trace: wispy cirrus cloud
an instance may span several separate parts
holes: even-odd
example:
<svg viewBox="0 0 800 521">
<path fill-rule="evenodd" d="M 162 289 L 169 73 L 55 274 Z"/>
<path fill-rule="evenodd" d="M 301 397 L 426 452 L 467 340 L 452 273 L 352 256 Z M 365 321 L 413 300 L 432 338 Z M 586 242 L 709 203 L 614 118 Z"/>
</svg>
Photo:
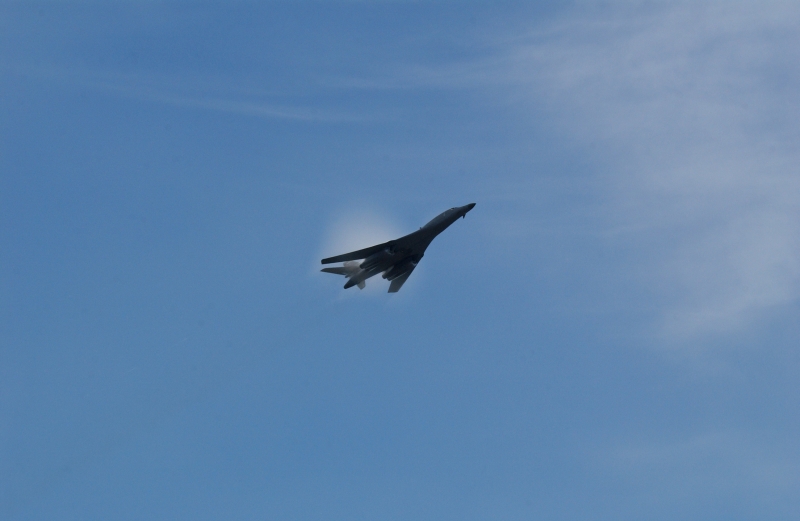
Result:
<svg viewBox="0 0 800 521">
<path fill-rule="evenodd" d="M 286 94 L 249 86 L 252 80 L 237 86 L 237 82 L 229 78 L 222 81 L 209 77 L 174 76 L 141 72 L 120 72 L 95 70 L 78 67 L 9 65 L 5 64 L 4 68 L 8 74 L 64 83 L 90 91 L 110 93 L 123 97 L 174 106 L 261 118 L 326 123 L 354 123 L 371 121 L 374 117 L 318 103 L 303 103 Z"/>
<path fill-rule="evenodd" d="M 601 147 L 593 155 L 604 164 L 606 185 L 599 196 L 613 203 L 603 219 L 611 224 L 646 224 L 646 229 L 627 238 L 635 243 L 645 236 L 663 237 L 660 247 L 652 248 L 639 272 L 640 281 L 656 290 L 664 302 L 660 330 L 669 341 L 703 334 L 734 331 L 773 307 L 794 303 L 800 295 L 800 155 L 794 146 L 799 133 L 800 98 L 790 86 L 799 73 L 800 10 L 781 4 L 755 9 L 689 4 L 650 12 L 616 12 L 606 21 L 565 23 L 551 40 L 520 45 L 513 53 L 522 71 L 528 70 L 537 92 L 557 102 L 562 124 L 579 139 Z"/>
<path fill-rule="evenodd" d="M 377 82 L 373 87 L 471 89 L 495 103 L 531 108 L 530 114 L 551 113 L 561 135 L 581 147 L 595 166 L 593 183 L 597 210 L 584 225 L 609 230 L 609 249 L 621 244 L 636 250 L 641 260 L 632 272 L 612 273 L 613 277 L 633 278 L 658 299 L 657 334 L 668 343 L 739 330 L 777 307 L 795 304 L 800 296 L 800 153 L 795 145 L 800 137 L 800 95 L 794 87 L 800 75 L 800 7 L 787 3 L 758 4 L 685 3 L 674 5 L 625 5 L 586 14 L 566 14 L 558 20 L 494 38 L 486 44 L 480 59 L 436 67 L 407 67 L 396 81 Z"/>
</svg>

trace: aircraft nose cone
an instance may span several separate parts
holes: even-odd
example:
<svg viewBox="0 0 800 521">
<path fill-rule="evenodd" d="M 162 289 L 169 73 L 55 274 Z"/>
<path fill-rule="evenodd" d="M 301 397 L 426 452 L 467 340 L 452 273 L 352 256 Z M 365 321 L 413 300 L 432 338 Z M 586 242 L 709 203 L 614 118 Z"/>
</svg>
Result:
<svg viewBox="0 0 800 521">
<path fill-rule="evenodd" d="M 469 211 L 475 206 L 475 203 L 471 203 L 464 206 L 460 207 L 460 213 L 456 215 L 458 215 L 463 218 L 464 218 Z"/>
</svg>

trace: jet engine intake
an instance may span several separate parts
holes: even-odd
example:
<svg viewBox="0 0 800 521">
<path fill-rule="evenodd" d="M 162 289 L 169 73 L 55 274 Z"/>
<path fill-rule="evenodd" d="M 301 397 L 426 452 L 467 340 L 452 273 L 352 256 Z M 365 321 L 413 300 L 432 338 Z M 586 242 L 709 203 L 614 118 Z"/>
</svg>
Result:
<svg viewBox="0 0 800 521">
<path fill-rule="evenodd" d="M 360 268 L 366 271 L 370 271 L 380 265 L 386 265 L 390 263 L 395 253 L 394 248 L 390 247 L 382 250 L 368 257 L 360 264 Z"/>
<path fill-rule="evenodd" d="M 423 255 L 411 255 L 393 265 L 382 274 L 383 278 L 391 281 L 409 271 L 414 269 Z"/>
</svg>

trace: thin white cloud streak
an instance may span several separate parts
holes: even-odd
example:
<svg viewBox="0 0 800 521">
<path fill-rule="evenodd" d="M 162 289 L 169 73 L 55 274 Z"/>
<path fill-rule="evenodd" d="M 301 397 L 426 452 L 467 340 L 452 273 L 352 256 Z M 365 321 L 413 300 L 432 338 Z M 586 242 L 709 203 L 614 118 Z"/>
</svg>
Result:
<svg viewBox="0 0 800 521">
<path fill-rule="evenodd" d="M 256 89 L 231 86 L 232 80 L 224 83 L 207 78 L 181 78 L 133 73 L 118 73 L 87 70 L 77 68 L 4 66 L 6 73 L 65 83 L 89 90 L 116 94 L 124 97 L 175 106 L 261 118 L 326 123 L 354 123 L 371 121 L 370 117 L 329 108 L 271 103 L 260 100 L 271 95 Z"/>
<path fill-rule="evenodd" d="M 154 94 L 147 99 L 173 105 L 198 108 L 221 112 L 273 119 L 293 120 L 297 121 L 326 123 L 361 122 L 367 121 L 368 118 L 325 110 L 311 108 L 278 106 L 255 102 L 247 102 L 224 99 L 209 99 L 186 97 L 170 96 L 158 94 Z"/>
<path fill-rule="evenodd" d="M 800 295 L 800 154 L 796 147 L 800 133 L 800 94 L 795 87 L 800 76 L 800 7 L 790 3 L 759 4 L 689 3 L 659 7 L 626 5 L 607 12 L 563 18 L 548 26 L 495 39 L 492 57 L 435 69 L 409 68 L 397 86 L 474 89 L 486 97 L 515 107 L 529 106 L 532 113 L 550 112 L 561 127 L 557 131 L 582 145 L 597 165 L 596 194 L 600 215 L 592 216 L 609 230 L 630 230 L 612 235 L 639 248 L 647 259 L 633 274 L 644 287 L 658 295 L 662 310 L 657 331 L 667 344 L 711 334 L 734 332 L 777 307 L 797 303 Z"/>
</svg>

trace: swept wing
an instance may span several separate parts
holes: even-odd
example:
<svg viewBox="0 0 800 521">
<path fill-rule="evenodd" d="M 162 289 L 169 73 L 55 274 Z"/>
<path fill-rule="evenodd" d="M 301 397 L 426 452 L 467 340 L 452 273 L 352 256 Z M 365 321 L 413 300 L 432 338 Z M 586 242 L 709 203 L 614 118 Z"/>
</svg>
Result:
<svg viewBox="0 0 800 521">
<path fill-rule="evenodd" d="M 397 241 L 393 240 L 380 244 L 333 257 L 322 259 L 321 264 L 327 264 L 334 263 L 364 259 L 381 251 L 382 250 L 389 248 L 395 245 Z"/>
</svg>

